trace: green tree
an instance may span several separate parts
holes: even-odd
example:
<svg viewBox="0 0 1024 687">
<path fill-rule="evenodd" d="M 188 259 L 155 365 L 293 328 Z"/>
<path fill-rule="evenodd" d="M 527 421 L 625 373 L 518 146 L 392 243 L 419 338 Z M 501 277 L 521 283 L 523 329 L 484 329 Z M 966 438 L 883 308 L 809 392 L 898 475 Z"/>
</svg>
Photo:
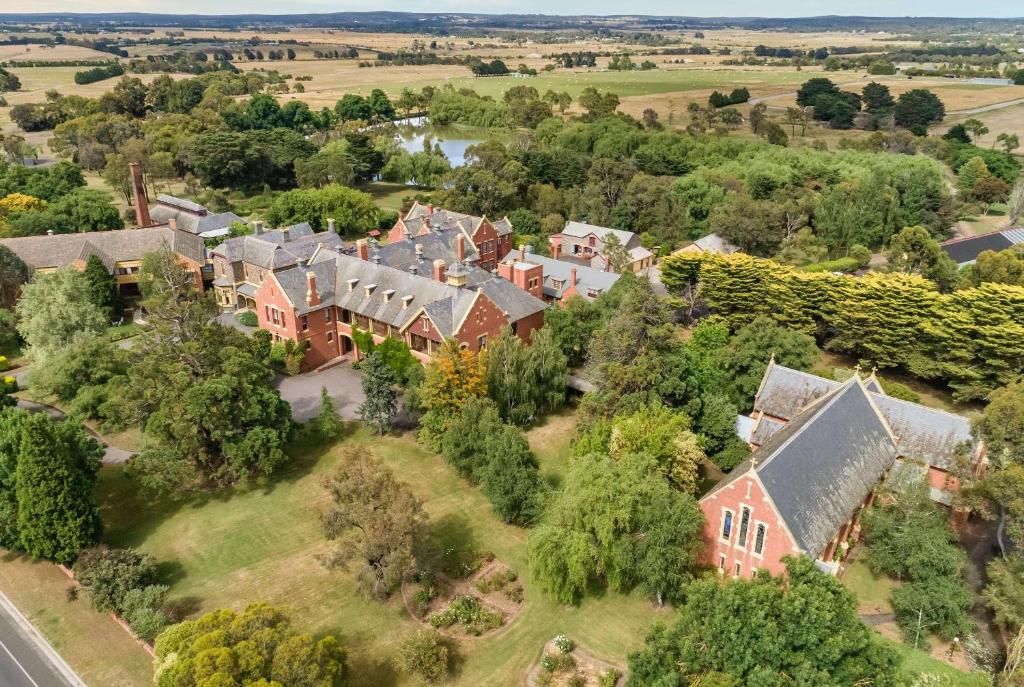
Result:
<svg viewBox="0 0 1024 687">
<path fill-rule="evenodd" d="M 986 602 L 995 615 L 996 622 L 1012 633 L 1024 626 L 1024 558 L 1017 556 L 1006 558 L 996 558 L 987 565 L 988 583 L 982 593 Z"/>
<path fill-rule="evenodd" d="M 28 282 L 32 275 L 30 268 L 23 262 L 19 256 L 6 246 L 0 246 L 0 308 L 13 309 L 17 300 L 17 296 L 24 284 Z"/>
<path fill-rule="evenodd" d="M 300 634 L 291 627 L 290 620 L 282 609 L 265 604 L 251 604 L 242 612 L 220 609 L 170 627 L 160 634 L 155 643 L 156 658 L 155 683 L 163 687 L 208 687 L 246 684 L 266 686 L 285 685 L 292 687 L 344 687 L 347 683 L 346 653 L 334 636 L 328 635 L 316 641 L 310 634 Z"/>
<path fill-rule="evenodd" d="M 528 525 L 536 520 L 543 507 L 544 489 L 537 460 L 530 449 L 522 430 L 510 425 L 502 425 L 498 431 L 483 438 L 483 455 L 481 468 L 477 471 L 483 492 L 504 522 L 520 525 Z"/>
<path fill-rule="evenodd" d="M 728 370 L 729 382 L 727 387 L 731 400 L 742 408 L 749 407 L 752 403 L 770 359 L 774 356 L 778 364 L 801 370 L 809 370 L 816 362 L 819 352 L 813 337 L 779 325 L 769 317 L 759 316 L 749 324 L 739 329 L 729 343 L 720 353 L 720 360 L 724 369 Z"/>
<path fill-rule="evenodd" d="M 776 578 L 760 572 L 753 580 L 706 577 L 690 586 L 675 621 L 668 627 L 658 624 L 647 637 L 645 649 L 629 656 L 629 687 L 696 684 L 735 687 L 742 685 L 789 685 L 800 686 L 872 684 L 877 687 L 896 687 L 903 684 L 898 654 L 875 638 L 857 615 L 857 599 L 836 580 L 815 569 L 810 558 L 786 558 L 787 574 Z"/>
<path fill-rule="evenodd" d="M 929 90 L 918 88 L 903 93 L 898 97 L 894 110 L 895 124 L 906 128 L 925 127 L 933 123 L 941 121 L 945 115 L 945 108 L 943 102 Z"/>
<path fill-rule="evenodd" d="M 103 449 L 74 422 L 57 422 L 42 412 L 23 418 L 15 478 L 20 548 L 33 557 L 67 563 L 73 560 L 81 550 L 96 543 L 100 537 L 101 521 L 93 491 Z"/>
<path fill-rule="evenodd" d="M 424 379 L 418 393 L 420 404 L 424 412 L 419 439 L 436 450 L 440 450 L 441 440 L 450 424 L 470 398 L 483 396 L 486 392 L 486 369 L 480 356 L 466 349 L 461 349 L 456 341 L 451 339 L 445 341 L 426 367 Z"/>
<path fill-rule="evenodd" d="M 397 382 L 394 372 L 378 352 L 373 351 L 361 362 L 362 380 L 362 388 L 365 398 L 360 407 L 360 414 L 364 423 L 375 430 L 381 436 L 390 430 L 394 417 L 397 412 Z"/>
<path fill-rule="evenodd" d="M 345 94 L 336 104 L 334 110 L 339 120 L 344 122 L 347 121 L 359 120 L 368 121 L 372 119 L 374 113 L 371 105 L 364 97 L 353 94 Z"/>
<path fill-rule="evenodd" d="M 1013 463 L 1024 465 L 1024 381 L 1015 381 L 992 392 L 988 399 L 989 403 L 975 424 L 976 430 L 986 442 L 990 456 L 1001 464 L 1006 465 Z"/>
<path fill-rule="evenodd" d="M 508 328 L 504 328 L 497 337 L 490 342 L 485 355 L 487 393 L 498 409 L 505 421 L 524 426 L 538 417 L 560 407 L 565 402 L 565 378 L 567 370 L 566 359 L 554 338 L 552 331 L 545 327 L 533 332 L 531 344 L 527 345 Z"/>
<path fill-rule="evenodd" d="M 813 106 L 817 97 L 822 94 L 833 94 L 839 92 L 839 88 L 830 79 L 822 77 L 815 77 L 803 83 L 797 93 L 797 103 L 802 107 Z"/>
<path fill-rule="evenodd" d="M 197 294 L 193 274 L 180 265 L 169 249 L 146 255 L 140 273 L 140 285 L 151 326 L 132 349 L 127 377 L 112 383 L 112 396 L 105 413 L 115 426 L 141 426 L 151 440 L 146 449 L 130 460 L 129 467 L 145 487 L 160 491 L 178 492 L 218 487 L 265 478 L 287 458 L 284 448 L 292 432 L 291 409 L 272 385 L 272 372 L 263 361 L 253 357 L 252 348 L 246 337 L 236 330 L 212 321 L 218 309 L 209 294 Z"/>
<path fill-rule="evenodd" d="M 47 274 L 38 274 L 28 283 L 23 286 L 21 298 L 16 307 L 18 318 L 18 332 L 28 345 L 30 354 L 36 362 L 41 362 L 73 343 L 81 337 L 98 334 L 104 331 L 109 323 L 108 315 L 93 301 L 89 282 L 86 276 L 72 267 L 66 267 Z"/>
<path fill-rule="evenodd" d="M 344 428 L 344 424 L 342 420 L 338 415 L 333 401 L 325 386 L 321 388 L 321 396 L 320 409 L 314 421 L 314 425 L 316 433 L 323 441 L 332 441 L 340 436 Z"/>
<path fill-rule="evenodd" d="M 598 119 L 613 114 L 619 105 L 619 98 L 616 94 L 608 92 L 603 94 L 593 87 L 585 87 L 577 99 L 577 101 L 591 119 Z"/>
<path fill-rule="evenodd" d="M 87 282 L 90 295 L 90 300 L 104 312 L 111 321 L 120 318 L 123 306 L 117 282 L 97 255 L 91 255 L 87 261 L 86 266 L 83 272 Z"/>
<path fill-rule="evenodd" d="M 414 566 L 418 549 L 422 542 L 426 520 L 420 503 L 405 486 L 396 480 L 392 472 L 363 447 L 346 447 L 334 473 L 321 481 L 333 502 L 321 518 L 327 538 L 338 543 L 334 550 L 322 559 L 327 566 L 336 567 L 352 562 L 357 566 L 357 579 L 365 592 L 376 598 L 385 598 L 398 587 L 404 574 Z"/>
<path fill-rule="evenodd" d="M 1007 154 L 1011 154 L 1015 150 L 1020 147 L 1020 140 L 1018 134 L 1004 132 L 997 135 L 996 140 L 997 144 L 999 144 Z"/>
<path fill-rule="evenodd" d="M 602 584 L 618 592 L 637 587 L 658 601 L 677 599 L 696 562 L 703 518 L 694 498 L 670 487 L 651 458 L 641 455 L 631 455 L 616 459 L 595 454 L 573 461 L 561 492 L 550 505 L 545 517 L 529 538 L 529 552 L 535 579 L 561 603 L 570 603 L 579 599 L 592 584 Z"/>
<path fill-rule="evenodd" d="M 319 188 L 299 189 L 288 191 L 277 196 L 265 216 L 266 221 L 272 225 L 281 226 L 307 222 L 317 231 L 325 230 L 329 218 L 335 219 L 339 228 L 346 233 L 354 235 L 362 235 L 377 227 L 379 213 L 371 197 L 364 192 L 349 188 L 336 183 L 332 183 Z"/>
<path fill-rule="evenodd" d="M 924 226 L 906 227 L 892 237 L 886 255 L 889 269 L 906 274 L 919 274 L 936 282 L 942 291 L 951 291 L 955 286 L 959 278 L 956 264 L 942 249 Z"/>
<path fill-rule="evenodd" d="M 891 111 L 895 103 L 888 86 L 872 81 L 866 85 L 862 90 L 862 96 L 864 104 L 864 109 L 868 112 L 874 114 L 887 114 Z"/>
<path fill-rule="evenodd" d="M 114 612 L 123 613 L 125 596 L 131 590 L 144 588 L 157 582 L 157 562 L 150 554 L 142 554 L 130 549 L 112 549 L 102 546 L 83 550 L 77 558 L 73 567 L 76 582 L 86 591 L 96 610 L 105 613 Z"/>
<path fill-rule="evenodd" d="M 962 123 L 964 129 L 970 133 L 974 141 L 980 142 L 981 137 L 990 132 L 989 131 L 988 127 L 980 120 L 976 118 L 969 118 Z"/>
</svg>

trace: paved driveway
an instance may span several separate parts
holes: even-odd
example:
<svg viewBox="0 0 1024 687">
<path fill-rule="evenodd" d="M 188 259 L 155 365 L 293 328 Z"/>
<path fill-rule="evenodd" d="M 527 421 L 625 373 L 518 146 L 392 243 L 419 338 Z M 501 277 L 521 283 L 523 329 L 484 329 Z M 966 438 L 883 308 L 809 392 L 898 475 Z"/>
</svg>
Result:
<svg viewBox="0 0 1024 687">
<path fill-rule="evenodd" d="M 337 413 L 345 420 L 359 419 L 358 409 L 365 399 L 361 385 L 361 373 L 348 364 L 344 364 L 319 373 L 312 372 L 292 377 L 280 375 L 274 383 L 281 395 L 291 405 L 294 421 L 304 422 L 316 416 L 320 406 L 321 388 L 326 387 L 330 396 L 334 402 Z"/>
</svg>

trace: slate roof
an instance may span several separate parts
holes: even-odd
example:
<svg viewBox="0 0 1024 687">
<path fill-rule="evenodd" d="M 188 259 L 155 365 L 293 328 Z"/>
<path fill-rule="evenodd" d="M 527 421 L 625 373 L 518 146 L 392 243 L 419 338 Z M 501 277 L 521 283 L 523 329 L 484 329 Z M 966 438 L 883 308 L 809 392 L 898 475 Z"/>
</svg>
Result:
<svg viewBox="0 0 1024 687">
<path fill-rule="evenodd" d="M 326 248 L 341 249 L 343 241 L 335 232 L 315 232 L 308 223 L 301 223 L 287 227 L 288 233 L 287 240 L 283 229 L 266 231 L 261 234 L 253 234 L 227 239 L 213 249 L 213 254 L 224 258 L 231 262 L 242 262 L 255 265 L 265 269 L 276 270 L 294 266 L 301 260 L 308 261 L 322 243 Z"/>
<path fill-rule="evenodd" d="M 544 295 L 561 300 L 564 291 L 570 287 L 569 280 L 572 269 L 576 269 L 576 282 L 577 294 L 586 300 L 594 300 L 587 295 L 590 288 L 602 292 L 609 290 L 619 278 L 618 274 L 606 272 L 584 265 L 538 255 L 530 251 L 528 246 L 523 262 L 542 265 L 544 278 L 543 289 Z M 504 263 L 514 263 L 520 258 L 517 250 L 505 257 Z"/>
<path fill-rule="evenodd" d="M 457 229 L 463 231 L 466 236 L 471 238 L 474 231 L 483 219 L 482 217 L 451 211 L 441 208 L 433 208 L 427 205 L 415 202 L 403 219 L 408 229 L 414 234 L 419 227 L 413 220 L 420 220 L 421 223 L 425 217 L 432 230 L 444 230 Z M 499 237 L 512 234 L 513 228 L 507 217 L 506 217 L 498 220 L 489 220 L 494 227 Z"/>
<path fill-rule="evenodd" d="M 440 259 L 445 261 L 448 266 L 458 262 L 457 240 L 460 233 L 456 230 L 441 230 L 432 233 L 369 247 L 369 258 L 379 257 L 380 263 L 407 272 L 410 266 L 416 265 L 419 275 L 431 276 L 434 260 Z M 471 266 L 479 260 L 479 253 L 471 240 L 464 239 L 464 260 L 471 267 L 467 285 L 474 286 L 493 277 L 488 271 Z M 417 254 L 417 246 L 422 246 L 422 255 Z"/>
<path fill-rule="evenodd" d="M 35 269 L 58 268 L 72 263 L 77 259 L 87 259 L 92 255 L 98 256 L 110 270 L 118 262 L 139 260 L 147 253 L 166 247 L 201 265 L 205 263 L 205 247 L 201 237 L 164 225 L 144 228 L 93 232 L 58 234 L 0 239 L 0 245 L 5 245 L 14 252 L 29 266 Z"/>
<path fill-rule="evenodd" d="M 475 288 L 454 286 L 433 279 L 430 274 L 419 275 L 329 249 L 323 249 L 316 254 L 309 265 L 285 269 L 276 275 L 290 301 L 301 314 L 321 306 L 306 306 L 307 272 L 312 271 L 316 274 L 317 287 L 321 300 L 403 329 L 421 308 L 425 310 L 444 337 L 452 336 L 481 292 L 506 313 L 511 321 L 516 321 L 547 308 L 543 302 L 509 282 L 495 277 Z"/>
<path fill-rule="evenodd" d="M 998 251 L 1007 249 L 1015 245 L 1024 244 L 1024 228 L 1018 227 L 965 238 L 953 239 L 940 244 L 943 250 L 961 267 L 975 262 L 980 253 L 987 250 Z"/>
<path fill-rule="evenodd" d="M 694 241 L 691 245 L 690 249 L 696 249 L 702 252 L 727 255 L 737 252 L 739 248 L 716 233 L 712 233 Z"/>
<path fill-rule="evenodd" d="M 639 237 L 632 232 L 574 221 L 568 221 L 560 234 L 579 238 L 583 238 L 591 234 L 597 236 L 600 240 L 604 241 L 606 236 L 611 235 L 617 236 L 623 246 L 630 247 L 639 241 Z"/>
<path fill-rule="evenodd" d="M 157 197 L 158 204 L 150 210 L 150 217 L 156 222 L 165 223 L 174 218 L 176 227 L 180 230 L 210 238 L 227 234 L 230 224 L 243 221 L 239 216 L 231 212 L 215 213 L 211 214 L 204 206 L 190 201 L 162 194 Z"/>
<path fill-rule="evenodd" d="M 920 460 L 943 470 L 950 470 L 964 444 L 972 448 L 977 445 L 972 433 L 971 421 L 966 417 L 887 396 L 877 378 L 872 375 L 862 383 L 896 436 L 900 456 Z M 754 411 L 789 421 L 816 399 L 839 387 L 842 383 L 781 366 L 772 361 L 766 371 L 755 401 Z M 764 432 L 769 432 L 771 427 L 765 427 Z"/>
<path fill-rule="evenodd" d="M 859 377 L 855 375 L 813 402 L 773 436 L 710 493 L 752 471 L 756 473 L 799 548 L 815 558 L 820 556 L 843 524 L 847 522 L 898 456 L 895 438 Z"/>
</svg>

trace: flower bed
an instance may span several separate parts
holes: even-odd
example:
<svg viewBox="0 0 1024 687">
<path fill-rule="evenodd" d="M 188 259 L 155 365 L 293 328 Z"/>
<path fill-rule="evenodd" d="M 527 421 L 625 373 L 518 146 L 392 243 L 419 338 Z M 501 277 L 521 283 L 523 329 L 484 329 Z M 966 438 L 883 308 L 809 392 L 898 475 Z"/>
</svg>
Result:
<svg viewBox="0 0 1024 687">
<path fill-rule="evenodd" d="M 578 648 L 572 640 L 560 634 L 545 645 L 540 661 L 533 667 L 527 678 L 527 687 L 620 687 L 625 684 L 624 671 L 618 667 L 595 658 Z"/>
</svg>

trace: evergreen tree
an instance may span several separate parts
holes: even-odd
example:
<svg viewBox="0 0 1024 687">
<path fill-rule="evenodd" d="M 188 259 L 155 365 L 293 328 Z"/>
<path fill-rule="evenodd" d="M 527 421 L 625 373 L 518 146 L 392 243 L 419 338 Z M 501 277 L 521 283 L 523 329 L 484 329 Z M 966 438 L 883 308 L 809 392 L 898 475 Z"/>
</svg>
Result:
<svg viewBox="0 0 1024 687">
<path fill-rule="evenodd" d="M 378 352 L 374 351 L 361 362 L 362 376 L 362 389 L 366 399 L 360 407 L 360 413 L 364 423 L 381 435 L 390 430 L 393 419 L 397 411 L 397 398 L 396 381 L 394 373 Z"/>
<path fill-rule="evenodd" d="M 41 412 L 24 418 L 15 475 L 20 547 L 31 556 L 66 563 L 74 559 L 81 550 L 96 543 L 100 537 L 101 525 L 99 511 L 93 494 L 102 448 L 73 422 L 57 422 Z"/>
<path fill-rule="evenodd" d="M 116 280 L 108 271 L 99 256 L 91 255 L 86 264 L 84 274 L 91 301 L 104 312 L 111 321 L 119 319 L 123 306 Z"/>
</svg>

